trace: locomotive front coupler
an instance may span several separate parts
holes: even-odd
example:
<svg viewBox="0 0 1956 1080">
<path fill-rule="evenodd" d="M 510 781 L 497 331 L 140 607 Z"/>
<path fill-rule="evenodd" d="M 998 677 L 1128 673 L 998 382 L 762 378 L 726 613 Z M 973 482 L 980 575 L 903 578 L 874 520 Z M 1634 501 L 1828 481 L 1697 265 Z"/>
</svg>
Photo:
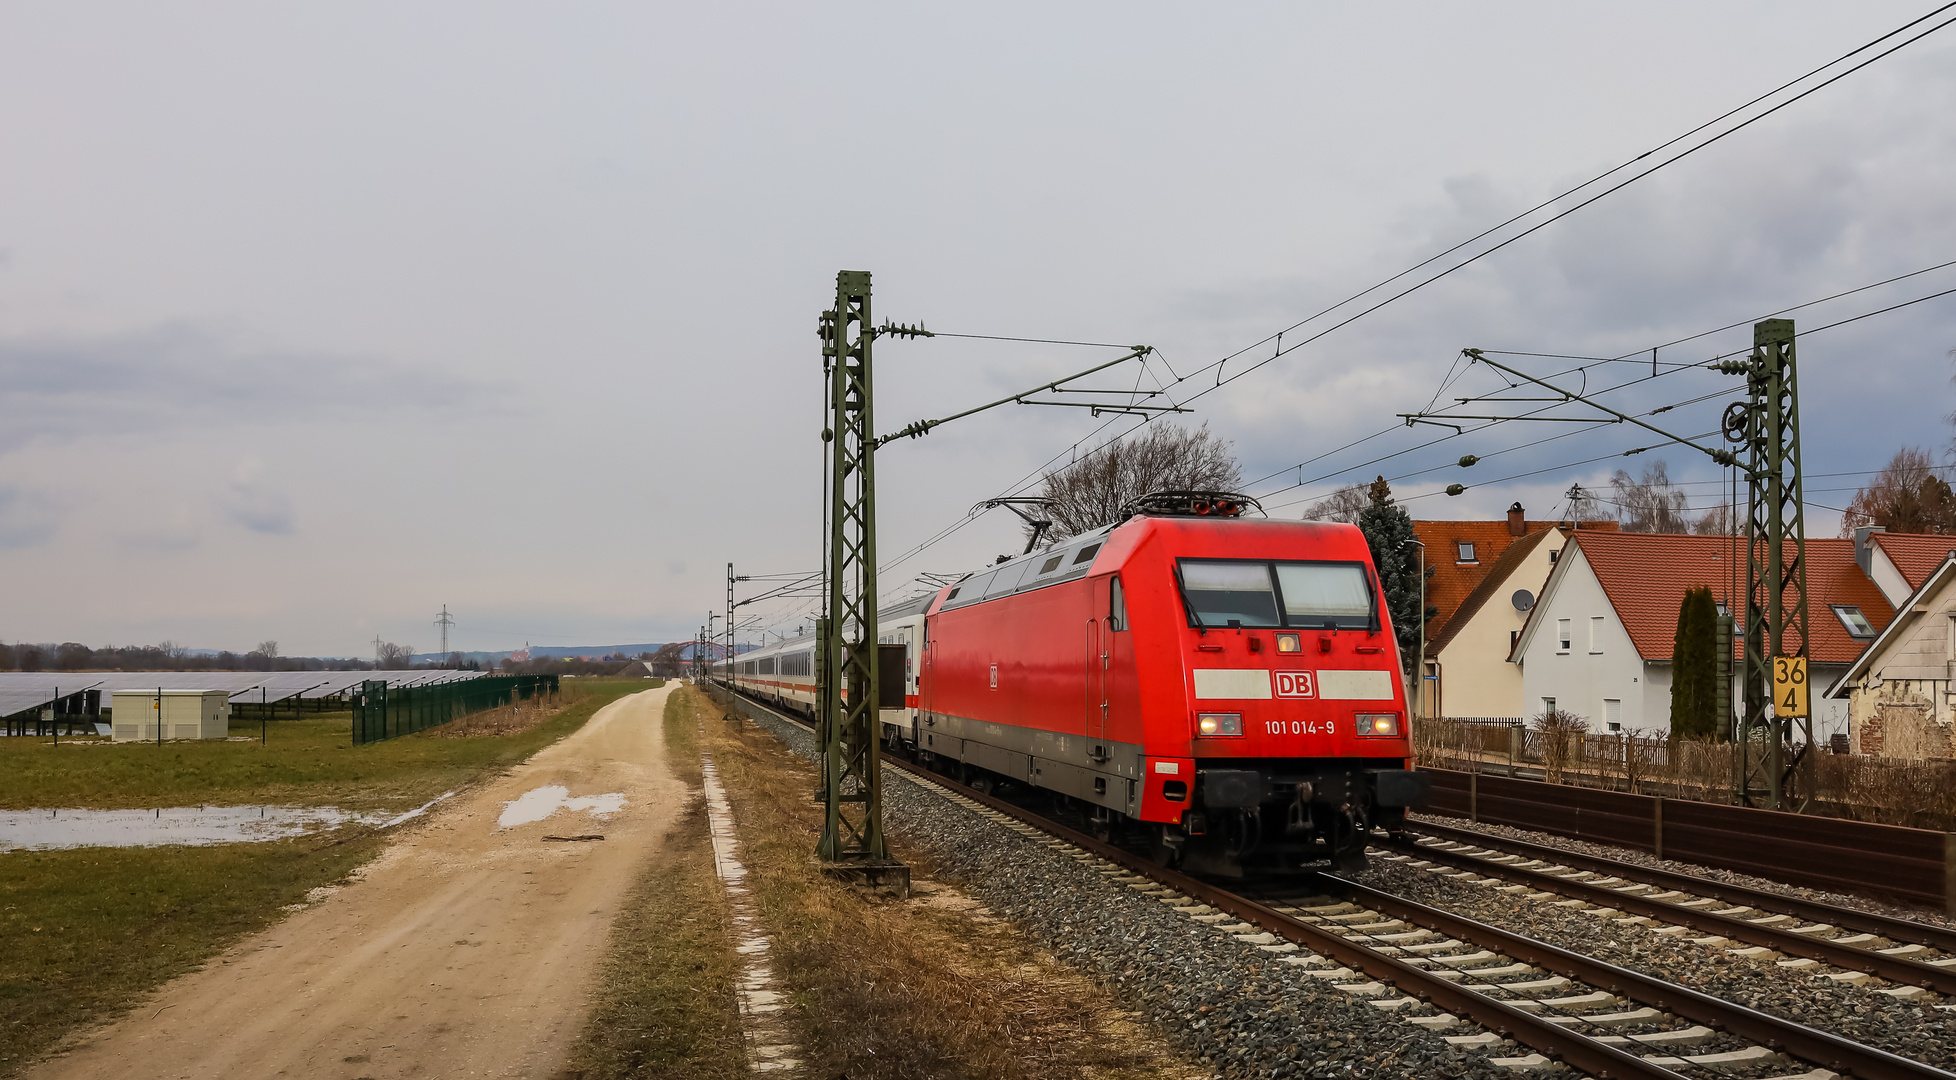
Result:
<svg viewBox="0 0 1956 1080">
<path fill-rule="evenodd" d="M 1287 808 L 1285 831 L 1287 835 L 1297 835 L 1309 833 L 1314 830 L 1310 806 L 1313 792 L 1313 785 L 1307 781 L 1296 784 L 1294 798 Z"/>
</svg>

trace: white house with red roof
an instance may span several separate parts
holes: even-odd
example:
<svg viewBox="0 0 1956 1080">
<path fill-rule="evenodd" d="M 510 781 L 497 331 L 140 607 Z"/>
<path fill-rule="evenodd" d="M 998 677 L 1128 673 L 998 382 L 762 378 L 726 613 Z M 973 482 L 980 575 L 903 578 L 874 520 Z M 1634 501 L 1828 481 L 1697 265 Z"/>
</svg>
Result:
<svg viewBox="0 0 1956 1080">
<path fill-rule="evenodd" d="M 1427 603 L 1437 611 L 1427 625 L 1425 697 L 1420 716 L 1514 717 L 1523 715 L 1521 674 L 1506 660 L 1538 590 L 1570 530 L 1615 531 L 1620 527 L 1616 521 L 1554 522 L 1527 519 L 1519 502 L 1510 506 L 1505 520 L 1416 520 L 1413 524 L 1431 574 L 1426 591 Z"/>
<path fill-rule="evenodd" d="M 1852 752 L 1913 759 L 1953 756 L 1952 730 L 1956 730 L 1956 553 L 1948 536 L 1884 536 L 1876 532 L 1871 538 L 1857 534 L 1857 541 L 1868 541 L 1864 555 L 1876 565 L 1885 558 L 1889 573 L 1921 579 L 1897 605 L 1897 613 L 1840 678 L 1825 690 L 1826 698 L 1848 703 Z M 1940 559 L 1932 565 L 1926 561 L 1928 552 L 1940 547 Z"/>
<path fill-rule="evenodd" d="M 1687 589 L 1706 586 L 1729 611 L 1732 597 L 1743 592 L 1743 546 L 1735 582 L 1733 539 L 1719 536 L 1590 532 L 1572 532 L 1548 577 L 1509 657 L 1522 672 L 1524 714 L 1531 717 L 1554 708 L 1586 717 L 1592 730 L 1662 735 L 1669 732 L 1671 665 L 1679 609 Z M 1845 674 L 1860 652 L 1893 617 L 1893 605 L 1858 562 L 1855 540 L 1810 538 L 1807 542 L 1811 680 L 1816 687 L 1826 687 Z M 1847 702 L 1814 695 L 1815 735 L 1821 741 L 1848 730 Z"/>
</svg>

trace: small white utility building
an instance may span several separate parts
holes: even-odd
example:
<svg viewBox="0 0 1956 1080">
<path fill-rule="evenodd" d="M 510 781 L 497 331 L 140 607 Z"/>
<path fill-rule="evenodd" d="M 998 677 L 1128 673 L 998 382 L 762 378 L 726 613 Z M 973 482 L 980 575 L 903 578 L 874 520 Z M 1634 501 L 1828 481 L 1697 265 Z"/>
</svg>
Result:
<svg viewBox="0 0 1956 1080">
<path fill-rule="evenodd" d="M 158 690 L 115 690 L 112 697 L 111 725 L 113 741 L 155 741 L 160 739 L 206 739 L 227 737 L 230 717 L 229 692 L 224 690 L 196 690 L 162 689 Z M 159 737 L 158 723 L 163 729 Z"/>
</svg>

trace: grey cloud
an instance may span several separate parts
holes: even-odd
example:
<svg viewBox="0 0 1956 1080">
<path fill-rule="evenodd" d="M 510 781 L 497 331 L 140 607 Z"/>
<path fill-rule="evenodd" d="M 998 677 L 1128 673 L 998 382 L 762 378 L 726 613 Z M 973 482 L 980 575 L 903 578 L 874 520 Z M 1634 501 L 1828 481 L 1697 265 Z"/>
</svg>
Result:
<svg viewBox="0 0 1956 1080">
<path fill-rule="evenodd" d="M 197 522 L 187 505 L 178 504 L 165 508 L 153 509 L 135 518 L 125 517 L 114 538 L 118 544 L 126 548 L 161 551 L 180 551 L 198 547 L 203 539 Z"/>
<path fill-rule="evenodd" d="M 219 509 L 232 522 L 251 531 L 276 535 L 291 534 L 295 527 L 295 514 L 290 500 L 286 495 L 255 480 L 240 479 L 232 483 L 218 501 Z"/>
<path fill-rule="evenodd" d="M 0 550 L 33 547 L 46 542 L 56 530 L 58 518 L 54 501 L 44 494 L 23 489 L 15 485 L 0 485 Z"/>
<path fill-rule="evenodd" d="M 1938 119 L 1956 102 L 1956 71 L 1922 64 L 1904 82 L 1909 92 L 1868 92 L 1739 137 L 1604 200 L 1252 376 L 1259 383 L 1209 399 L 1237 416 L 1236 436 L 1251 476 L 1274 470 L 1392 423 L 1394 413 L 1423 408 L 1464 345 L 1612 357 L 1956 258 L 1956 132 Z M 1947 443 L 1949 347 L 1956 342 L 1956 298 L 1946 298 L 1802 339 L 1804 443 L 1810 471 L 1875 468 L 1903 443 Z M 1464 470 L 1449 465 L 1464 453 L 1485 453 L 1561 433 L 1561 424 L 1509 424 L 1354 471 L 1352 477 L 1432 470 L 1400 489 L 1411 494 L 1458 480 L 1471 484 L 1658 441 L 1620 427 L 1566 438 Z M 1370 269 L 1380 275 L 1464 239 L 1540 196 L 1484 177 L 1467 175 L 1447 182 L 1438 198 L 1406 213 L 1395 241 Z M 1338 295 L 1316 278 L 1251 284 L 1229 301 L 1205 294 L 1186 308 L 1231 321 L 1250 340 L 1287 322 L 1261 313 L 1283 296 Z M 1803 335 L 1840 319 L 1956 286 L 1956 267 L 1794 314 Z M 1649 408 L 1717 390 L 1732 380 L 1688 371 L 1612 396 L 1613 405 Z M 1392 434 L 1309 467 L 1306 479 L 1447 433 L 1426 427 Z M 1692 361 L 1751 345 L 1750 328 L 1743 326 L 1666 351 L 1664 359 Z M 1715 427 L 1722 398 L 1666 415 L 1663 427 L 1689 435 Z M 1626 363 L 1589 372 L 1591 389 L 1649 371 Z M 1676 475 L 1710 473 L 1694 451 L 1666 449 Z M 1500 385 L 1489 373 L 1471 376 L 1441 398 L 1492 391 Z M 1509 362 L 1541 374 L 1577 363 L 1525 358 Z M 1607 463 L 1569 468 L 1568 477 L 1614 466 Z M 1447 514 L 1445 499 L 1422 504 L 1423 512 Z M 1348 267 L 1337 275 L 1357 282 L 1368 275 Z M 1555 482 L 1554 473 L 1522 483 Z"/>
<path fill-rule="evenodd" d="M 0 338 L 0 453 L 17 449 L 38 437 L 69 439 L 88 433 L 152 432 L 213 423 L 233 425 L 332 419 L 345 421 L 405 411 L 457 414 L 506 408 L 504 387 L 474 377 L 445 374 L 380 360 L 248 348 L 194 326 L 174 325 L 119 336 Z"/>
</svg>

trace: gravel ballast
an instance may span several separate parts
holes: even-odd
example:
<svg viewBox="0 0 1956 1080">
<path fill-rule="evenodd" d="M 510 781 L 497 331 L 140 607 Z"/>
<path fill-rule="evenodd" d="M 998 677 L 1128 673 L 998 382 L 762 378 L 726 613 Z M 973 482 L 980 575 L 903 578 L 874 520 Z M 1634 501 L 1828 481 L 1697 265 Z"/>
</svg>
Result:
<svg viewBox="0 0 1956 1080">
<path fill-rule="evenodd" d="M 1925 1063 L 1948 1069 L 1956 1060 L 1956 1014 L 1935 1008 L 1943 999 L 1933 993 L 1918 1001 L 1897 999 L 1871 988 L 1835 982 L 1802 970 L 1779 968 L 1774 959 L 1751 959 L 1729 952 L 1726 946 L 1709 946 L 1652 932 L 1658 928 L 1618 923 L 1609 916 L 1585 914 L 1551 902 L 1518 899 L 1516 895 L 1375 856 L 1369 869 L 1348 876 L 1365 885 L 1634 970 Z"/>
<path fill-rule="evenodd" d="M 1095 978 L 1154 1021 L 1169 1038 L 1227 1077 L 1513 1078 L 1515 1072 L 1492 1064 L 1489 1053 L 1451 1046 L 1444 1038 L 1333 988 L 1226 932 L 1185 917 L 1152 897 L 1117 883 L 1055 850 L 890 771 L 884 775 L 885 828 L 905 843 L 923 849 L 947 877 L 999 916 L 1011 920 L 1063 961 Z M 756 721 L 806 758 L 816 757 L 812 734 L 756 708 L 749 711 Z M 1527 1054 L 1510 1043 L 1496 1054 Z M 1448 1034 L 1470 1033 L 1476 1029 L 1464 1023 Z"/>
</svg>

